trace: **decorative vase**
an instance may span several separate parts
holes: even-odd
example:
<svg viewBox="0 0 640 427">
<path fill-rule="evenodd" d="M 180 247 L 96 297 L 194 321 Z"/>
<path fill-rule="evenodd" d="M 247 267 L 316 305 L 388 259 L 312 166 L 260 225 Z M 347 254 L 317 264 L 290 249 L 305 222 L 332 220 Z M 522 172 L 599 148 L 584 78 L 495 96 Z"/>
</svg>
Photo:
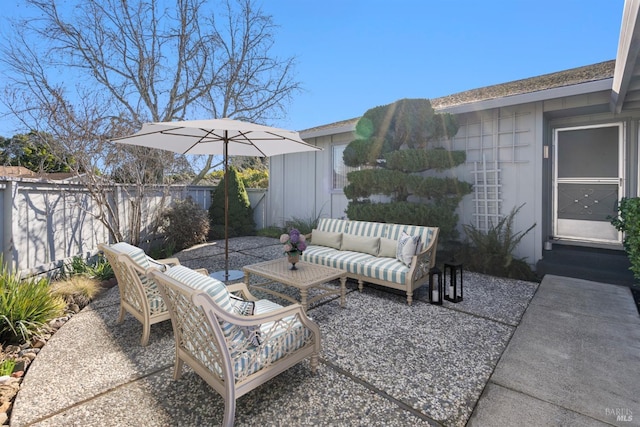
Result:
<svg viewBox="0 0 640 427">
<path fill-rule="evenodd" d="M 288 260 L 288 262 L 292 264 L 291 270 L 297 270 L 296 263 L 299 262 L 299 254 L 297 253 L 293 253 L 295 254 L 287 254 Z"/>
</svg>

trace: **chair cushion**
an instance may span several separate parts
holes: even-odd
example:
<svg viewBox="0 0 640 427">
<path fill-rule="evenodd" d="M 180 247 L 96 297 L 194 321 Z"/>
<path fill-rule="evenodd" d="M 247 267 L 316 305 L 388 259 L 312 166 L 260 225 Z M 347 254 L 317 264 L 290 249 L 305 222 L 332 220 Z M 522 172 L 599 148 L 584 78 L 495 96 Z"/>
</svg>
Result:
<svg viewBox="0 0 640 427">
<path fill-rule="evenodd" d="M 220 281 L 209 276 L 204 275 L 182 265 L 177 265 L 166 270 L 166 275 L 187 286 L 195 290 L 202 290 L 208 294 L 220 308 L 230 313 L 237 313 L 231 303 L 230 295 L 225 285 Z M 227 337 L 233 339 L 240 334 L 245 334 L 239 327 L 231 323 L 221 320 L 220 324 L 224 334 Z"/>
<path fill-rule="evenodd" d="M 254 315 L 256 305 L 254 301 L 247 301 L 233 294 L 229 294 L 230 300 L 235 312 L 240 315 L 245 316 L 250 316 Z M 244 338 L 250 341 L 254 346 L 258 346 L 262 343 L 260 328 L 259 326 L 238 326 L 244 332 Z"/>
<path fill-rule="evenodd" d="M 145 270 L 150 267 L 149 261 L 147 255 L 142 249 L 124 242 L 118 242 L 111 247 L 119 252 L 130 256 L 136 264 L 138 264 L 141 268 Z"/>
<path fill-rule="evenodd" d="M 209 276 L 204 275 L 182 265 L 177 265 L 166 270 L 166 275 L 174 279 L 195 290 L 203 290 L 213 299 L 216 304 L 226 311 L 231 313 L 235 312 L 230 299 L 226 286 L 220 281 Z"/>
</svg>

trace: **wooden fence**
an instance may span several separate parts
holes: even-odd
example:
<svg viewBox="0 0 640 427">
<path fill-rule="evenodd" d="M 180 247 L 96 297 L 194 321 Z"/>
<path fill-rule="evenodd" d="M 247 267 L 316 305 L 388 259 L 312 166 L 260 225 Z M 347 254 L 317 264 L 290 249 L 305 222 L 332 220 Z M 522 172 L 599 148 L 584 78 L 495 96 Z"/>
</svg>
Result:
<svg viewBox="0 0 640 427">
<path fill-rule="evenodd" d="M 0 242 L 4 261 L 13 270 L 18 271 L 24 276 L 43 273 L 60 267 L 65 260 L 77 255 L 87 256 L 96 252 L 98 243 L 110 242 L 108 228 L 96 218 L 99 207 L 84 186 L 72 183 L 9 179 L 0 181 Z M 107 197 L 117 215 L 125 240 L 130 240 L 132 228 L 139 227 L 142 247 L 158 238 L 155 225 L 158 214 L 174 200 L 190 196 L 204 209 L 208 209 L 211 202 L 211 191 L 216 187 L 200 186 L 158 186 L 148 188 L 142 201 L 140 223 L 131 223 L 132 198 L 128 186 L 113 185 L 104 189 Z M 254 217 L 258 230 L 266 225 L 267 205 L 266 190 L 247 190 L 254 212 Z"/>
</svg>

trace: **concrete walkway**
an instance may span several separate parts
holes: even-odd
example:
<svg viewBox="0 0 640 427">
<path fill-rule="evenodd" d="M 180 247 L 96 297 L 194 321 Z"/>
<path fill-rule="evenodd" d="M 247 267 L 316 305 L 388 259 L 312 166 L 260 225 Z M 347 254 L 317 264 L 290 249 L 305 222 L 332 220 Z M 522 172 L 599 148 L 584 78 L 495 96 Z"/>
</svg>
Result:
<svg viewBox="0 0 640 427">
<path fill-rule="evenodd" d="M 624 287 L 556 276 L 546 275 L 488 383 L 469 424 L 473 426 L 503 426 L 519 424 L 525 426 L 561 426 L 640 425 L 640 318 L 629 289 Z"/>
<path fill-rule="evenodd" d="M 628 288 L 548 275 L 539 286 L 529 283 L 465 273 L 465 300 L 458 304 L 430 305 L 424 293 L 417 296 L 413 306 L 406 306 L 406 297 L 368 287 L 360 294 L 351 283 L 344 310 L 332 299 L 308 310 L 321 327 L 323 347 L 318 375 L 311 375 L 305 361 L 239 399 L 236 414 L 236 425 L 437 426 L 556 426 L 640 425 L 640 318 Z M 192 372 L 185 371 L 182 380 L 172 381 L 174 350 L 170 321 L 152 326 L 150 345 L 140 347 L 140 324 L 129 315 L 122 324 L 116 324 L 118 301 L 117 286 L 79 313 L 54 335 L 29 369 L 11 413 L 11 426 L 127 426 L 217 425 L 222 419 L 223 403 L 219 396 Z M 234 268 L 283 255 L 277 240 L 237 240 L 231 245 L 230 268 Z M 182 263 L 191 267 L 205 267 L 214 272 L 221 265 L 220 246 L 208 245 L 179 254 Z"/>
</svg>

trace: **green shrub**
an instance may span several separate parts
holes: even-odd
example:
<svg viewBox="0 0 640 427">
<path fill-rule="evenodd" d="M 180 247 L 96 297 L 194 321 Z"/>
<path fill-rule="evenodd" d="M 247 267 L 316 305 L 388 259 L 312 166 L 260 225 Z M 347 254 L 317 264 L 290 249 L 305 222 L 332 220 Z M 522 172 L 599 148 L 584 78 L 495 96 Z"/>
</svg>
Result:
<svg viewBox="0 0 640 427">
<path fill-rule="evenodd" d="M 439 243 L 443 243 L 456 237 L 457 218 L 455 211 L 462 198 L 472 192 L 472 185 L 454 178 L 431 174 L 425 177 L 425 172 L 441 172 L 464 163 L 467 155 L 464 151 L 449 151 L 442 144 L 456 134 L 458 127 L 454 116 L 436 112 L 428 99 L 403 99 L 393 103 L 367 110 L 356 125 L 356 138 L 347 145 L 343 152 L 343 163 L 350 167 L 367 166 L 363 169 L 347 172 L 348 185 L 342 190 L 349 203 L 346 212 L 350 219 L 356 220 L 432 226 L 440 227 Z M 390 201 L 371 203 L 371 196 L 387 196 Z"/>
<path fill-rule="evenodd" d="M 33 336 L 42 332 L 46 324 L 51 320 L 62 315 L 66 304 L 61 298 L 52 294 L 48 279 L 42 278 L 22 281 L 17 274 L 10 273 L 6 265 L 0 257 L 0 342 L 12 342 L 27 341 Z"/>
<path fill-rule="evenodd" d="M 10 359 L 5 359 L 0 362 L 0 376 L 7 376 L 12 374 L 16 365 L 16 361 L 13 359 L 8 358 Z"/>
<path fill-rule="evenodd" d="M 509 215 L 499 220 L 496 224 L 492 224 L 487 232 L 482 231 L 473 225 L 462 225 L 471 243 L 463 253 L 465 267 L 471 270 L 496 276 L 529 280 L 536 280 L 535 275 L 524 259 L 517 259 L 513 257 L 513 252 L 524 236 L 535 227 L 535 223 L 525 231 L 515 233 L 513 229 L 513 222 L 516 215 L 524 205 L 514 208 Z"/>
<path fill-rule="evenodd" d="M 405 202 L 387 203 L 353 202 L 349 203 L 346 211 L 347 217 L 363 221 L 384 222 L 391 222 L 401 224 L 431 226 L 436 226 L 440 228 L 438 241 L 442 243 L 455 239 L 457 235 L 456 225 L 458 220 L 458 215 L 454 213 L 456 201 L 446 199 L 436 205 L 431 205 Z"/>
<path fill-rule="evenodd" d="M 96 279 L 100 281 L 108 280 L 115 276 L 111 266 L 103 255 L 98 255 L 93 261 L 89 262 L 80 256 L 74 256 L 69 263 L 64 265 L 63 269 L 62 278 L 70 278 L 79 275 L 85 276 Z"/>
<path fill-rule="evenodd" d="M 69 263 L 64 266 L 63 271 L 64 269 L 63 276 L 66 277 L 70 277 L 76 275 L 89 274 L 90 268 L 88 264 L 84 258 L 80 256 L 74 256 Z"/>
<path fill-rule="evenodd" d="M 89 277 L 95 278 L 99 281 L 105 281 L 115 277 L 113 270 L 110 264 L 107 260 L 103 255 L 98 255 L 93 264 L 89 266 Z"/>
<path fill-rule="evenodd" d="M 162 214 L 162 228 L 166 237 L 167 244 L 178 251 L 206 241 L 209 230 L 209 223 L 206 211 L 198 205 L 195 202 L 190 196 L 185 199 L 175 201 L 173 205 Z"/>
<path fill-rule="evenodd" d="M 301 234 L 307 234 L 311 233 L 313 229 L 317 228 L 319 217 L 312 217 L 306 218 L 292 217 L 291 219 L 285 222 L 284 233 L 285 233 L 292 229 L 296 229 L 300 231 Z"/>
<path fill-rule="evenodd" d="M 176 251 L 175 247 L 175 243 L 171 241 L 165 240 L 162 245 L 156 245 L 150 248 L 149 252 L 149 256 L 154 259 L 161 259 L 171 257 Z"/>
<path fill-rule="evenodd" d="M 624 238 L 623 243 L 629 259 L 631 263 L 631 269 L 636 279 L 640 279 L 640 198 L 623 198 L 618 205 L 618 217 L 612 219 L 611 222 L 616 229 L 624 233 Z"/>
<path fill-rule="evenodd" d="M 253 235 L 255 232 L 255 223 L 253 217 L 253 211 L 251 207 L 248 195 L 242 182 L 238 178 L 238 173 L 234 167 L 229 167 L 228 174 L 228 207 L 229 211 L 228 218 L 228 237 L 233 237 Z M 224 179 L 222 179 L 212 195 L 211 205 L 209 209 L 210 233 L 211 238 L 216 239 L 221 239 L 225 237 L 225 214 L 224 210 L 225 202 Z"/>
</svg>

